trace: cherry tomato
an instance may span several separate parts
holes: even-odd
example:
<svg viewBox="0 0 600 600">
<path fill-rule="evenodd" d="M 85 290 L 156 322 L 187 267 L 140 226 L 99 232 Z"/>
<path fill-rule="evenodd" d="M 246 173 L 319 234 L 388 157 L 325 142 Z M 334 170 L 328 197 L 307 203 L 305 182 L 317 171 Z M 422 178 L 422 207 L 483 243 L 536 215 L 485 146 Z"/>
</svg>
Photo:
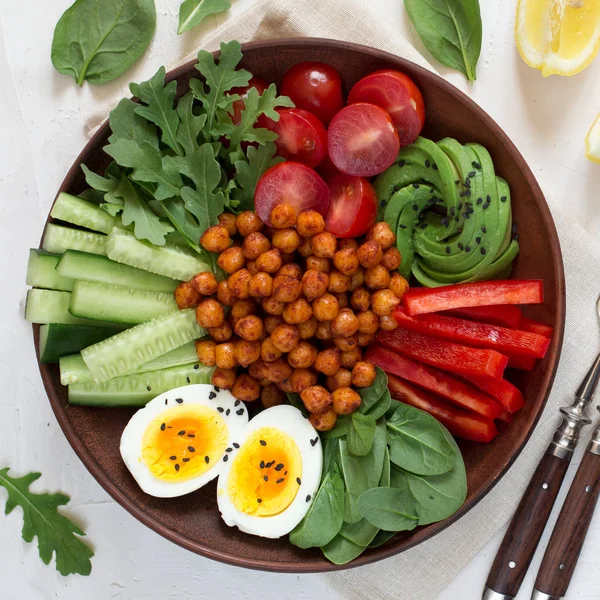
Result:
<svg viewBox="0 0 600 600">
<path fill-rule="evenodd" d="M 342 173 L 363 177 L 369 177 L 381 173 L 394 163 L 400 148 L 399 136 L 389 114 L 381 108 L 372 104 L 364 103 L 355 103 L 344 108 L 333 118 L 328 131 L 328 145 L 329 155 L 333 163 Z"/>
<path fill-rule="evenodd" d="M 349 104 L 360 102 L 365 102 L 377 105 L 386 110 L 390 114 L 399 134 L 401 146 L 405 146 L 415 141 L 424 125 L 425 119 L 425 108 L 422 94 L 414 83 L 407 75 L 395 70 L 382 70 L 370 74 L 359 81 L 352 89 L 349 96 Z"/>
<path fill-rule="evenodd" d="M 268 84 L 263 80 L 256 77 L 252 77 L 247 86 L 234 88 L 229 91 L 229 95 L 238 95 L 242 97 L 233 103 L 231 115 L 233 124 L 236 126 L 241 123 L 241 115 L 245 105 L 245 100 L 247 97 L 248 93 L 251 88 L 256 88 L 260 96 L 268 88 Z"/>
<path fill-rule="evenodd" d="M 313 168 L 319 165 L 327 153 L 327 132 L 321 121 L 314 115 L 308 111 L 298 108 L 277 110 L 280 116 L 278 123 L 263 115 L 258 119 L 257 127 L 265 127 L 278 134 L 279 138 L 275 141 L 278 151 L 278 155 L 291 160 L 301 162 Z"/>
<path fill-rule="evenodd" d="M 305 62 L 294 65 L 285 73 L 281 89 L 281 94 L 290 97 L 298 108 L 309 110 L 319 118 L 327 126 L 335 115 L 344 105 L 341 77 L 337 70 L 326 64 L 315 62 Z"/>
<path fill-rule="evenodd" d="M 325 216 L 328 210 L 330 202 L 330 193 L 326 183 L 314 170 L 302 163 L 292 161 L 288 161 L 270 168 L 261 177 L 256 187 L 254 199 L 256 213 L 262 221 L 269 225 L 271 212 L 276 205 L 283 203 L 291 204 L 296 210 L 297 214 L 306 210 L 314 210 Z"/>
<path fill-rule="evenodd" d="M 319 166 L 317 171 L 322 178 L 327 182 L 335 176 L 341 173 L 337 167 L 333 163 L 327 153 Z"/>
</svg>

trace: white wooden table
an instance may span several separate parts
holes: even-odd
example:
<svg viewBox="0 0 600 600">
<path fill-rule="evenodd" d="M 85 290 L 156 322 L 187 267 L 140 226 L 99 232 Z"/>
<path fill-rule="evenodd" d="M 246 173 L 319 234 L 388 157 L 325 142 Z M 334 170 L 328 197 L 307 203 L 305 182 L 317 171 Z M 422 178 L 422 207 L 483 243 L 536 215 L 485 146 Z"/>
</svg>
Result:
<svg viewBox="0 0 600 600">
<path fill-rule="evenodd" d="M 175 35 L 179 0 L 157 0 L 159 16 L 156 38 L 143 60 L 116 83 L 101 87 L 77 87 L 71 80 L 54 72 L 50 62 L 50 47 L 54 25 L 71 0 L 26 0 L 0 3 L 0 251 L 0 466 L 9 465 L 19 474 L 39 469 L 44 475 L 35 488 L 63 490 L 72 496 L 71 513 L 83 524 L 96 550 L 92 576 L 63 578 L 40 561 L 35 547 L 20 540 L 21 517 L 17 509 L 9 518 L 0 514 L 0 600 L 27 599 L 89 600 L 248 599 L 279 600 L 283 589 L 288 600 L 317 600 L 336 597 L 317 575 L 278 575 L 232 568 L 188 553 L 145 528 L 108 497 L 79 461 L 63 436 L 50 409 L 35 362 L 30 327 L 22 318 L 28 248 L 37 246 L 46 214 L 64 174 L 86 142 L 85 119 L 129 81 L 140 81 L 152 75 L 160 64 L 169 64 L 198 45 L 201 29 L 179 37 Z M 584 137 L 600 106 L 600 58 L 584 73 L 569 79 L 545 79 L 522 63 L 515 48 L 513 30 L 516 0 L 483 0 L 484 42 L 476 83 L 470 90 L 460 75 L 443 73 L 490 113 L 514 140 L 536 174 L 548 198 L 562 203 L 595 236 L 600 228 L 600 167 L 584 160 Z M 568 599 L 597 600 L 600 583 L 600 514 L 595 520 Z M 502 534 L 498 535 L 445 591 L 439 600 L 477 600 Z M 398 32 L 411 35 L 400 0 L 372 0 L 371 5 L 389 23 L 397 24 Z M 235 0 L 230 17 L 245 9 L 253 0 Z M 528 578 L 518 599 L 528 599 L 533 582 Z M 0 507 L 6 495 L 0 490 Z M 533 567 L 542 559 L 538 552 Z"/>
</svg>

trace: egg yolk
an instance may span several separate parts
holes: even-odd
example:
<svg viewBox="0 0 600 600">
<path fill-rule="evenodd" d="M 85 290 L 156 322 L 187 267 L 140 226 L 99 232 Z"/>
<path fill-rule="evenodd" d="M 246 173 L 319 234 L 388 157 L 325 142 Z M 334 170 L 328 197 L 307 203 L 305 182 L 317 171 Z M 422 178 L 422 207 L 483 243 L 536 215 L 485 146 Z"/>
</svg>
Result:
<svg viewBox="0 0 600 600">
<path fill-rule="evenodd" d="M 234 505 L 239 511 L 256 516 L 270 516 L 282 513 L 293 501 L 301 484 L 302 468 L 302 458 L 295 442 L 279 429 L 268 427 L 256 431 L 249 437 L 236 456 L 231 468 L 227 491 Z"/>
<path fill-rule="evenodd" d="M 183 481 L 198 477 L 211 468 L 223 455 L 227 445 L 228 435 L 227 425 L 219 413 L 211 408 L 199 405 L 177 406 L 166 410 L 154 419 L 145 430 L 142 440 L 142 459 L 154 477 L 164 481 Z"/>
</svg>

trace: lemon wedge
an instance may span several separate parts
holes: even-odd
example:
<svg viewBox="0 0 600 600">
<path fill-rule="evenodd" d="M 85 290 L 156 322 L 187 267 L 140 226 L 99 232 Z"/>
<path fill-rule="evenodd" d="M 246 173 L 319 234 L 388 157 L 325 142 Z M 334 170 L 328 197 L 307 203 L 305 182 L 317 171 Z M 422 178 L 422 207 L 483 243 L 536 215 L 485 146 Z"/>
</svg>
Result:
<svg viewBox="0 0 600 600">
<path fill-rule="evenodd" d="M 587 135 L 585 140 L 586 146 L 586 156 L 589 160 L 600 164 L 600 115 L 598 115 Z"/>
<path fill-rule="evenodd" d="M 530 66 L 540 70 L 544 76 L 555 74 L 569 76 L 580 72 L 590 64 L 600 48 L 600 0 L 519 0 L 518 4 L 515 30 L 517 46 L 524 61 Z"/>
</svg>

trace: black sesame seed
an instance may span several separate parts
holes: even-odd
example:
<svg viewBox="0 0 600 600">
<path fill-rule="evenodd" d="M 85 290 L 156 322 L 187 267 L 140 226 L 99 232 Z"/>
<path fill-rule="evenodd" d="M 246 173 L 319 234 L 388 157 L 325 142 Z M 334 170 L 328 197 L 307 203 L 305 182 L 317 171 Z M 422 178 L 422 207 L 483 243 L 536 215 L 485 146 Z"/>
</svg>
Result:
<svg viewBox="0 0 600 600">
<path fill-rule="evenodd" d="M 226 416 L 229 416 L 231 411 L 229 410 L 231 409 L 227 409 L 225 413 Z"/>
<path fill-rule="evenodd" d="M 480 253 L 483 255 L 487 254 L 486 253 L 486 249 L 483 247 L 480 248 Z"/>
<path fill-rule="evenodd" d="M 284 475 L 287 475 L 288 473 L 288 471 L 286 471 L 285 470 Z"/>
<path fill-rule="evenodd" d="M 460 180 L 455 180 L 455 185 L 459 185 L 460 184 Z"/>
<path fill-rule="evenodd" d="M 238 415 L 242 415 L 244 414 L 244 410 L 245 409 L 241 408 L 236 411 L 237 416 Z"/>
<path fill-rule="evenodd" d="M 486 198 L 486 203 L 489 203 L 487 204 L 491 203 L 491 199 L 490 195 L 487 195 Z"/>
<path fill-rule="evenodd" d="M 470 179 L 468 176 L 465 181 L 465 185 L 466 187 L 470 187 L 471 184 Z"/>
<path fill-rule="evenodd" d="M 463 204 L 464 203 L 460 202 L 457 207 L 457 210 L 460 211 L 462 209 L 463 205 Z"/>
<path fill-rule="evenodd" d="M 500 199 L 502 203 L 505 203 L 507 201 L 507 197 L 506 196 L 502 196 Z"/>
<path fill-rule="evenodd" d="M 267 482 L 268 482 L 268 476 L 264 475 L 266 476 L 263 476 L 264 481 Z"/>
<path fill-rule="evenodd" d="M 209 394 L 209 400 L 212 400 L 217 397 L 217 394 L 213 391 L 212 390 Z"/>
<path fill-rule="evenodd" d="M 151 386 L 147 386 L 147 391 L 151 391 Z"/>
<path fill-rule="evenodd" d="M 310 440 L 311 446 L 313 446 L 314 447 L 317 443 L 319 439 L 318 435 L 316 438 Z"/>
<path fill-rule="evenodd" d="M 459 249 L 462 250 L 464 250 L 464 246 L 463 244 L 459 242 L 458 245 L 457 243 Z"/>
<path fill-rule="evenodd" d="M 207 463 L 208 465 L 210 458 L 209 460 L 209 456 L 205 456 L 204 459 L 206 464 Z"/>
<path fill-rule="evenodd" d="M 265 464 L 266 468 L 271 468 L 275 462 L 274 460 L 269 462 Z"/>
<path fill-rule="evenodd" d="M 483 198 L 479 197 L 481 198 L 477 198 L 476 203 L 478 205 L 479 205 L 483 202 Z"/>
<path fill-rule="evenodd" d="M 186 463 L 190 461 L 190 458 L 186 458 L 188 457 L 184 458 L 183 457 L 182 462 Z"/>
<path fill-rule="evenodd" d="M 306 498 L 306 502 L 309 502 L 311 499 L 311 495 L 307 495 Z"/>
<path fill-rule="evenodd" d="M 276 484 L 279 484 L 283 482 L 284 480 L 284 478 L 279 478 L 281 479 L 276 480 Z"/>
<path fill-rule="evenodd" d="M 451 248 L 448 246 L 446 246 L 445 250 L 447 254 L 450 254 L 451 252 Z"/>
<path fill-rule="evenodd" d="M 190 377 L 186 377 L 186 380 L 189 385 L 191 382 L 191 381 Z"/>
<path fill-rule="evenodd" d="M 468 253 L 469 253 L 471 249 L 468 245 L 466 248 L 465 246 L 465 252 Z"/>
<path fill-rule="evenodd" d="M 221 407 L 217 407 L 217 409 L 219 413 L 223 413 L 224 411 L 225 410 Z"/>
<path fill-rule="evenodd" d="M 170 460 L 174 461 L 175 460 L 178 458 L 174 455 L 172 456 L 170 456 Z"/>
<path fill-rule="evenodd" d="M 481 243 L 481 239 L 480 237 L 476 237 L 475 241 L 476 241 L 477 244 L 480 244 Z"/>
<path fill-rule="evenodd" d="M 476 176 L 476 172 L 474 171 L 472 171 L 467 175 L 471 178 Z"/>
<path fill-rule="evenodd" d="M 220 388 L 217 386 L 213 386 L 213 387 L 216 392 L 220 392 Z"/>
<path fill-rule="evenodd" d="M 261 468 L 259 469 L 264 469 L 265 467 L 265 462 L 263 461 L 261 461 L 259 467 Z"/>
<path fill-rule="evenodd" d="M 197 363 L 195 366 L 194 364 L 194 369 L 197 370 L 199 369 L 199 365 Z"/>
<path fill-rule="evenodd" d="M 398 162 L 399 167 L 404 167 L 406 165 L 406 161 L 402 160 L 400 162 L 399 160 L 399 164 Z"/>
<path fill-rule="evenodd" d="M 191 446 L 188 446 L 188 451 L 193 452 L 191 453 L 195 452 L 195 448 Z"/>
<path fill-rule="evenodd" d="M 284 464 L 282 463 L 278 463 L 275 467 L 275 471 L 280 471 L 284 468 Z"/>
<path fill-rule="evenodd" d="M 234 405 L 236 407 L 240 405 L 241 401 L 239 400 L 235 400 Z"/>
<path fill-rule="evenodd" d="M 238 449 L 240 446 L 239 444 L 234 442 L 233 445 L 234 448 Z"/>
<path fill-rule="evenodd" d="M 166 427 L 166 424 L 164 423 L 162 423 L 160 427 L 161 431 L 165 431 Z"/>
<path fill-rule="evenodd" d="M 407 227 L 407 226 L 403 224 L 399 224 L 399 227 L 403 229 L 406 229 Z"/>
<path fill-rule="evenodd" d="M 475 169 L 481 169 L 481 164 L 478 162 L 473 160 L 472 165 Z"/>
<path fill-rule="evenodd" d="M 182 404 L 184 402 L 182 398 L 176 398 L 175 400 L 178 404 Z"/>
<path fill-rule="evenodd" d="M 415 190 L 420 188 L 420 185 L 415 183 L 413 183 L 412 186 Z"/>
<path fill-rule="evenodd" d="M 483 226 L 482 225 L 481 230 L 484 234 L 487 233 L 487 230 L 485 226 Z"/>
<path fill-rule="evenodd" d="M 195 434 L 188 434 L 187 437 L 190 438 L 194 438 L 196 437 Z"/>
<path fill-rule="evenodd" d="M 433 164 L 432 167 L 434 170 L 438 170 L 438 168 L 437 164 Z"/>
<path fill-rule="evenodd" d="M 229 453 L 230 452 L 232 452 L 233 448 L 229 447 L 224 450 Z"/>
<path fill-rule="evenodd" d="M 472 194 L 470 190 L 468 190 L 465 192 L 465 196 L 467 197 L 471 197 L 471 193 Z"/>
<path fill-rule="evenodd" d="M 185 435 L 186 432 L 183 430 L 178 432 L 178 436 L 182 436 Z"/>
<path fill-rule="evenodd" d="M 180 470 L 180 466 L 179 464 L 175 464 L 175 470 L 178 471 Z"/>
<path fill-rule="evenodd" d="M 226 453 L 223 458 L 223 462 L 227 462 L 228 460 L 228 456 Z"/>
<path fill-rule="evenodd" d="M 266 441 L 262 440 L 260 440 L 260 444 L 263 446 L 266 446 L 267 445 Z"/>
<path fill-rule="evenodd" d="M 471 214 L 467 211 L 463 213 L 462 214 L 463 218 L 468 220 L 470 215 Z"/>
<path fill-rule="evenodd" d="M 301 480 L 298 476 L 296 479 L 297 484 L 300 485 L 301 485 Z"/>
<path fill-rule="evenodd" d="M 425 163 L 426 168 L 430 168 L 431 164 L 429 160 L 426 160 Z"/>
<path fill-rule="evenodd" d="M 258 498 L 257 499 L 257 503 L 261 503 L 262 501 L 262 499 Z"/>
<path fill-rule="evenodd" d="M 460 191 L 459 197 L 461 197 L 461 198 L 466 196 L 467 192 L 466 191 L 462 191 L 461 193 Z"/>
<path fill-rule="evenodd" d="M 165 399 L 165 405 L 168 405 L 168 399 Z"/>
</svg>

